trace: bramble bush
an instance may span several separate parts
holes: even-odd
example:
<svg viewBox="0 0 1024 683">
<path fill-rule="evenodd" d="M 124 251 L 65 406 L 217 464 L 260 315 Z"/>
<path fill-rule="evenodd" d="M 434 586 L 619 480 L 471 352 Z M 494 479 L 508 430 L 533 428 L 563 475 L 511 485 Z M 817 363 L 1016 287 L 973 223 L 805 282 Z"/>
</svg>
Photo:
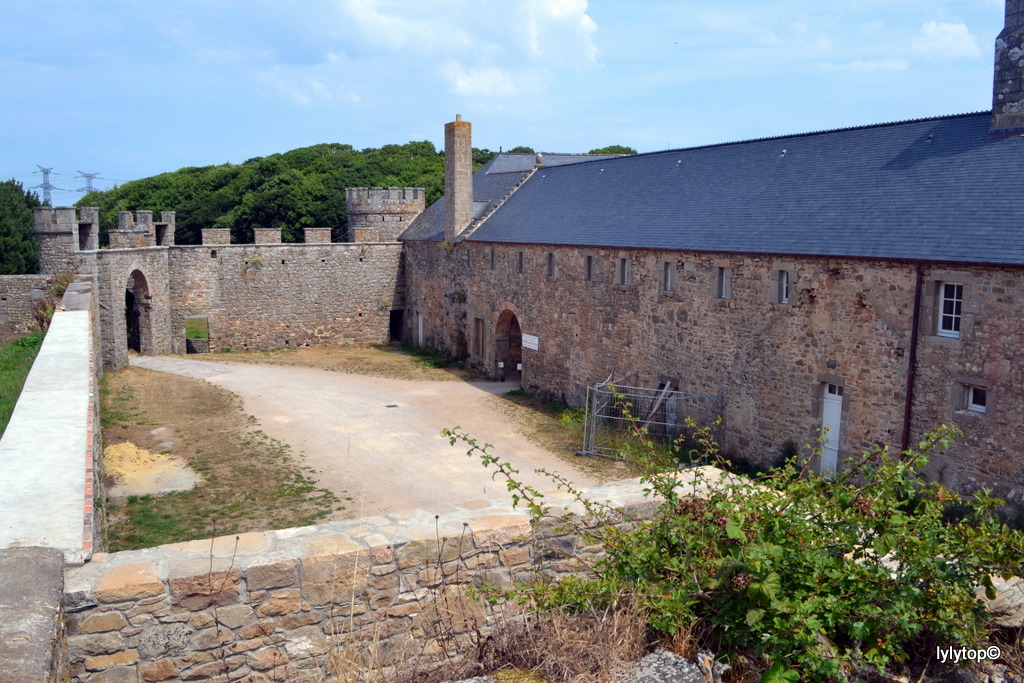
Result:
<svg viewBox="0 0 1024 683">
<path fill-rule="evenodd" d="M 957 431 L 945 425 L 925 436 L 917 448 L 896 454 L 881 446 L 846 462 L 844 471 L 828 479 L 810 471 L 797 455 L 756 480 L 697 467 L 685 478 L 634 420 L 635 443 L 623 454 L 642 468 L 646 494 L 658 503 L 655 515 L 623 522 L 622 515 L 586 497 L 561 477 L 552 475 L 559 485 L 570 490 L 586 511 L 574 529 L 606 551 L 583 576 L 520 587 L 513 592 L 545 608 L 584 609 L 626 602 L 648 616 L 649 626 L 667 637 L 700 623 L 722 651 L 747 656 L 762 670 L 762 681 L 858 679 L 933 652 L 936 645 L 972 646 L 987 636 L 985 607 L 975 594 L 980 585 L 993 595 L 992 576 L 1018 574 L 1024 551 L 1024 535 L 1005 526 L 991 511 L 1002 502 L 983 490 L 968 500 L 921 476 L 930 453 L 946 447 Z M 539 492 L 517 481 L 516 470 L 457 428 L 444 431 L 453 444 L 459 441 L 506 480 L 515 504 L 525 504 L 538 523 L 551 513 Z M 697 432 L 696 446 L 676 455 L 694 462 L 725 464 L 709 430 Z M 964 512 L 955 524 L 943 520 L 943 511 L 954 505 Z"/>
</svg>

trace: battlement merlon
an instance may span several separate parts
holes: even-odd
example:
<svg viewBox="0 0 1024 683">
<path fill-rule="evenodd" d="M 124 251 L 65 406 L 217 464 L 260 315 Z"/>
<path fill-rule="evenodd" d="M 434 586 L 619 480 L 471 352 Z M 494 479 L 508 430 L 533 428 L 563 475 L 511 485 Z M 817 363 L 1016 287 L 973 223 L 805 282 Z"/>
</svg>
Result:
<svg viewBox="0 0 1024 683">
<path fill-rule="evenodd" d="M 111 248 L 129 248 L 155 246 L 170 246 L 174 244 L 175 225 L 176 217 L 174 211 L 160 211 L 160 221 L 153 221 L 153 211 L 147 210 L 138 210 L 133 218 L 131 211 L 121 211 L 118 215 L 118 229 L 110 232 Z"/>
</svg>

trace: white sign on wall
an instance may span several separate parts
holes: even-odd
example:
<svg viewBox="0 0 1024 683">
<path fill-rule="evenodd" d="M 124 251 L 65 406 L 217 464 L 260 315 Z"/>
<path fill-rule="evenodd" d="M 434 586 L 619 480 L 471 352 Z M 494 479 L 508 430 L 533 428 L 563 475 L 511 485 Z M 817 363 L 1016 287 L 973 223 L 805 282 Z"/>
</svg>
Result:
<svg viewBox="0 0 1024 683">
<path fill-rule="evenodd" d="M 526 334 L 522 334 L 522 347 L 533 350 L 538 350 L 539 346 L 539 337 L 534 335 Z"/>
</svg>

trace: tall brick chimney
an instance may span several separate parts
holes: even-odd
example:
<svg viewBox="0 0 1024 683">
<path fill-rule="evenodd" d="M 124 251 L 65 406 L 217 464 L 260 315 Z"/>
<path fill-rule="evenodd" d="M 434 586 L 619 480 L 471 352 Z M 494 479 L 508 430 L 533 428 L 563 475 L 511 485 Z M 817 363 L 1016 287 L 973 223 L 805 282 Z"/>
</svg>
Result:
<svg viewBox="0 0 1024 683">
<path fill-rule="evenodd" d="M 445 240 L 451 242 L 469 225 L 473 217 L 472 154 L 471 137 L 471 123 L 462 121 L 461 115 L 456 115 L 456 121 L 445 124 L 445 196 Z"/>
<path fill-rule="evenodd" d="M 1006 0 L 1004 28 L 996 39 L 992 117 L 991 130 L 1000 130 L 1024 128 L 1024 0 Z"/>
</svg>

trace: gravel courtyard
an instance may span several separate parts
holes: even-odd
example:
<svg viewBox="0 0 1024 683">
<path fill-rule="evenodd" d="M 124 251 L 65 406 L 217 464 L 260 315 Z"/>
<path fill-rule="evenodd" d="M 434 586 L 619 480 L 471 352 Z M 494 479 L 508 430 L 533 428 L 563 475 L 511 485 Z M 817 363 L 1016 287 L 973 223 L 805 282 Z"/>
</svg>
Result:
<svg viewBox="0 0 1024 683">
<path fill-rule="evenodd" d="M 543 491 L 555 488 L 548 478 L 533 472 L 537 467 L 560 472 L 583 487 L 597 480 L 525 438 L 516 425 L 508 423 L 497 396 L 517 387 L 514 383 L 411 380 L 359 375 L 302 367 L 195 360 L 189 357 L 132 357 L 132 365 L 206 380 L 237 394 L 243 400 L 245 412 L 259 419 L 261 430 L 287 444 L 315 471 L 320 485 L 342 497 L 351 496 L 349 515 L 363 516 L 468 503 L 507 496 L 505 482 L 492 479 L 492 471 L 481 466 L 479 457 L 468 458 L 465 445 L 452 446 L 440 433 L 443 428 L 459 426 L 482 443 L 494 444 L 492 452 L 520 469 L 522 480 Z"/>
</svg>

